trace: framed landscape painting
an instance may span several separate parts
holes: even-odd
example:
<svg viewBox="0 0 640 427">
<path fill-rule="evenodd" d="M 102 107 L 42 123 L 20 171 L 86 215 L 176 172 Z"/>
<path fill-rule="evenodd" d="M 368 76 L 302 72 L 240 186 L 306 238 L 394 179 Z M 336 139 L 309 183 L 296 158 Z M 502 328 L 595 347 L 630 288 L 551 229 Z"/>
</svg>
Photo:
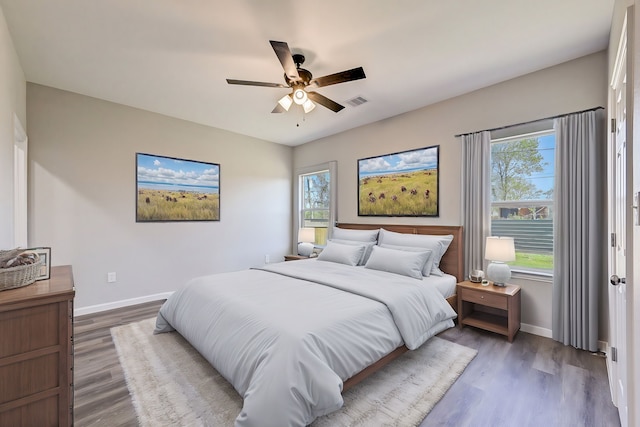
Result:
<svg viewBox="0 0 640 427">
<path fill-rule="evenodd" d="M 209 163 L 141 153 L 136 153 L 136 222 L 191 221 L 220 221 L 220 165 L 215 163 Z"/>
<path fill-rule="evenodd" d="M 435 217 L 439 216 L 439 146 L 432 146 L 426 148 L 422 148 L 358 160 L 358 216 L 416 216 Z"/>
</svg>

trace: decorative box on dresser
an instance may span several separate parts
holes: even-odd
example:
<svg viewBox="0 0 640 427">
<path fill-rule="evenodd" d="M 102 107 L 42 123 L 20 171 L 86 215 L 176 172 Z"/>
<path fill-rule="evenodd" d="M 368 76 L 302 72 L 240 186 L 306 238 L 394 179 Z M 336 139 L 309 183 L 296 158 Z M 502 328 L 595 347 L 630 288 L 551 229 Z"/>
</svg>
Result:
<svg viewBox="0 0 640 427">
<path fill-rule="evenodd" d="M 75 292 L 71 266 L 51 267 L 50 278 L 20 288 L 0 291 L 0 426 L 73 426 L 73 301 Z"/>
</svg>

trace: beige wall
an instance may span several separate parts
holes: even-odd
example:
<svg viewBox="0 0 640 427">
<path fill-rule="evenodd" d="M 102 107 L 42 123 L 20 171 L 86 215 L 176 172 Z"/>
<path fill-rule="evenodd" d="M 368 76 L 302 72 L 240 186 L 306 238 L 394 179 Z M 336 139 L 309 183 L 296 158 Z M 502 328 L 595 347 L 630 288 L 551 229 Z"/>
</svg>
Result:
<svg viewBox="0 0 640 427">
<path fill-rule="evenodd" d="M 274 262 L 290 251 L 291 226 L 292 148 L 72 93 L 30 83 L 27 87 L 27 106 L 29 144 L 29 242 L 31 246 L 51 246 L 53 265 L 73 264 L 77 292 L 76 307 L 81 308 L 173 291 L 195 276 L 242 269 L 263 264 L 267 253 Z M 135 154 L 140 152 L 219 163 L 221 168 L 221 222 L 154 223 L 135 223 Z M 117 272 L 117 283 L 106 283 L 107 272 Z"/>
<path fill-rule="evenodd" d="M 600 106 L 606 107 L 607 54 L 603 51 L 436 104 L 297 147 L 294 151 L 294 169 L 331 160 L 338 161 L 338 220 L 342 222 L 375 222 L 461 225 L 461 145 L 457 134 L 504 126 Z M 382 218 L 357 216 L 357 159 L 432 145 L 440 145 L 440 218 Z M 513 282 L 523 286 L 523 322 L 547 330 L 551 329 L 551 283 L 513 279 Z M 606 335 L 606 326 L 600 335 Z M 366 104 L 357 108 L 368 108 Z"/>
<path fill-rule="evenodd" d="M 0 7 L 0 196 L 0 245 L 0 249 L 6 249 L 14 246 L 14 153 L 14 113 L 23 125 L 26 126 L 26 81 L 16 53 L 13 44 L 2 9 Z"/>
</svg>

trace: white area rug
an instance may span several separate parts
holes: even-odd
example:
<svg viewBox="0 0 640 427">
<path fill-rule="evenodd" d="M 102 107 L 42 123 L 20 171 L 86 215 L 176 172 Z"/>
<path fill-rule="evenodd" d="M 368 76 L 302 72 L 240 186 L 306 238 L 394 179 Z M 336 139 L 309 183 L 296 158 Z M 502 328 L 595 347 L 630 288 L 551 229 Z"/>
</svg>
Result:
<svg viewBox="0 0 640 427">
<path fill-rule="evenodd" d="M 115 343 L 140 424 L 144 426 L 232 426 L 241 409 L 242 399 L 228 382 L 192 347 L 178 333 L 152 334 L 155 324 L 154 318 L 110 329 Z M 408 352 L 344 394 L 344 406 L 340 410 L 316 420 L 312 427 L 337 426 L 418 426 L 476 355 L 475 350 L 435 337 L 415 351 Z"/>
</svg>

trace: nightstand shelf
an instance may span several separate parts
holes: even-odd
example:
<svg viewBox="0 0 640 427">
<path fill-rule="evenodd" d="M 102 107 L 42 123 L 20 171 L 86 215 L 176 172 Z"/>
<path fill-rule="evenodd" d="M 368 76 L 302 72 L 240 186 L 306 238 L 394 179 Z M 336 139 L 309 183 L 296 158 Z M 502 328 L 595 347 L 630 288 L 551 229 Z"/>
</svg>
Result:
<svg viewBox="0 0 640 427">
<path fill-rule="evenodd" d="M 504 335 L 508 335 L 508 322 L 506 317 L 480 311 L 474 311 L 466 316 L 464 320 L 464 325 L 472 326 L 489 331 Z"/>
<path fill-rule="evenodd" d="M 470 326 L 505 335 L 511 343 L 515 335 L 520 328 L 520 287 L 515 285 L 508 285 L 504 287 L 497 287 L 492 285 L 486 286 L 466 281 L 457 284 L 458 305 L 458 317 L 459 327 Z"/>
</svg>

